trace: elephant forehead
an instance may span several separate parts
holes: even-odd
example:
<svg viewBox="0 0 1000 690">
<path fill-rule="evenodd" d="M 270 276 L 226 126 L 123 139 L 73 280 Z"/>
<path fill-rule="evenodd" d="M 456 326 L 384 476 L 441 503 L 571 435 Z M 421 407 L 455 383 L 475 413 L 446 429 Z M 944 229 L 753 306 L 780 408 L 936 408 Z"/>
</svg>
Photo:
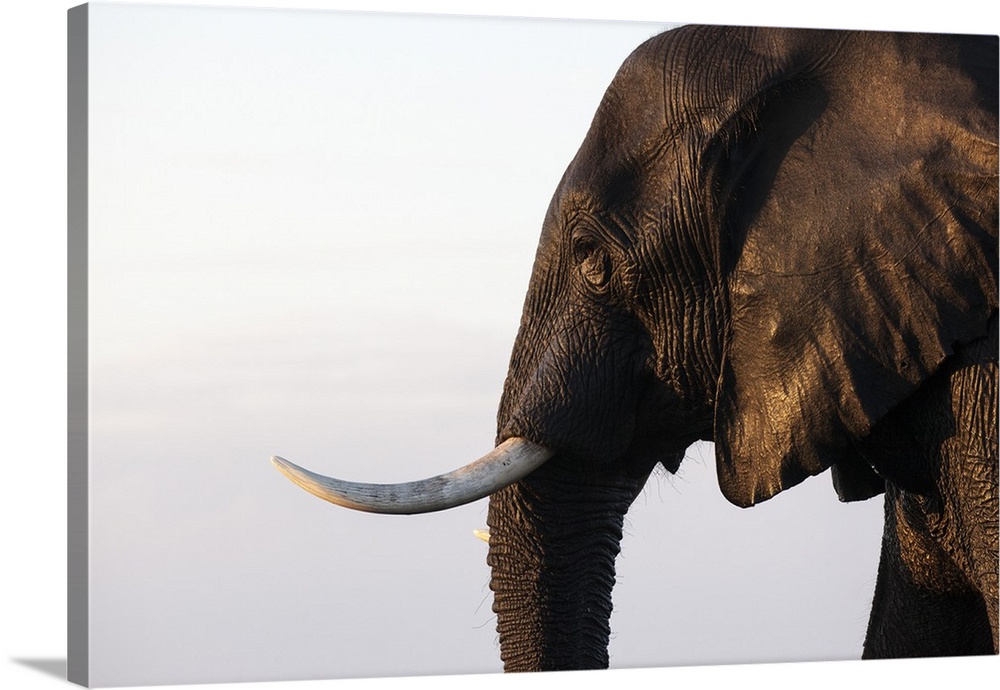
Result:
<svg viewBox="0 0 1000 690">
<path fill-rule="evenodd" d="M 668 143 L 674 133 L 667 125 L 664 113 L 664 99 L 663 54 L 650 42 L 636 50 L 625 62 L 608 88 L 596 112 L 587 135 L 568 170 L 566 186 L 579 191 L 601 189 L 611 186 L 621 186 L 640 171 L 646 162 L 656 157 Z"/>
<path fill-rule="evenodd" d="M 651 103 L 641 102 L 627 112 L 613 115 L 599 114 L 583 144 L 567 170 L 554 201 L 553 211 L 560 211 L 562 221 L 581 211 L 597 216 L 606 216 L 610 222 L 617 213 L 622 222 L 633 227 L 640 221 L 642 212 L 658 208 L 670 200 L 668 191 L 684 181 L 684 171 L 692 171 L 698 148 L 698 137 L 678 133 L 664 126 L 661 106 Z M 626 118 L 631 118 L 640 124 L 630 124 Z"/>
<path fill-rule="evenodd" d="M 765 56 L 774 40 L 752 30 L 728 27 L 689 27 L 670 30 L 643 43 L 625 60 L 604 95 L 586 137 L 567 172 L 563 187 L 567 192 L 608 198 L 636 191 L 637 182 L 646 181 L 655 170 L 675 178 L 691 166 L 701 150 L 720 125 L 757 89 L 765 75 L 774 68 L 775 57 Z"/>
</svg>

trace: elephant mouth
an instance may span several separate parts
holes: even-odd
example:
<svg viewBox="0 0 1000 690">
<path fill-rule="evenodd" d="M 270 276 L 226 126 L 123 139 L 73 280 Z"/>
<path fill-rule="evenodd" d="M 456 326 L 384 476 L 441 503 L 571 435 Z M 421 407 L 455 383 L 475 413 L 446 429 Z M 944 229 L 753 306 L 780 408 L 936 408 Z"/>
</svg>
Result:
<svg viewBox="0 0 1000 690">
<path fill-rule="evenodd" d="M 352 482 L 317 474 L 277 456 L 272 457 L 272 462 L 277 469 L 299 487 L 326 501 L 359 511 L 388 514 L 413 514 L 440 511 L 463 505 L 487 496 L 531 474 L 555 454 L 551 449 L 520 437 L 512 437 L 507 439 L 481 458 L 453 471 L 423 480 L 392 484 L 379 484 Z"/>
</svg>

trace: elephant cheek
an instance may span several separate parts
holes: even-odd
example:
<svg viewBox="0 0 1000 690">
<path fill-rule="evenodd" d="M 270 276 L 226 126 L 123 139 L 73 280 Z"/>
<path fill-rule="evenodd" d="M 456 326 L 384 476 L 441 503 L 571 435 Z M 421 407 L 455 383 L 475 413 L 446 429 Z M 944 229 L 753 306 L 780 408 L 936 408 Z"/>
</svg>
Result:
<svg viewBox="0 0 1000 690">
<path fill-rule="evenodd" d="M 492 571 L 491 586 L 505 671 L 528 671 L 606 668 L 609 660 L 607 648 L 610 632 L 611 594 L 615 578 L 615 558 L 619 552 L 624 514 L 641 487 L 639 480 L 622 477 L 586 480 L 565 473 L 556 466 L 546 465 L 529 477 L 492 495 L 489 508 L 490 544 L 488 562 Z"/>
<path fill-rule="evenodd" d="M 638 367 L 628 358 L 620 356 L 614 344 L 591 340 L 583 347 L 576 341 L 551 343 L 532 369 L 518 372 L 507 381 L 498 417 L 498 442 L 513 436 L 523 437 L 555 450 L 569 463 L 582 467 L 607 466 L 619 461 L 634 436 L 637 403 L 635 385 Z"/>
</svg>

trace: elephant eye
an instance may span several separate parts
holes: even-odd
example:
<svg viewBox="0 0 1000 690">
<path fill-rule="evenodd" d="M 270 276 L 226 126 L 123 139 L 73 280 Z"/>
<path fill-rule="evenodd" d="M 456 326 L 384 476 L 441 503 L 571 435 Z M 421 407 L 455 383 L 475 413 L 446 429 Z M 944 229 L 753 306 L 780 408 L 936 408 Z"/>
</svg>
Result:
<svg viewBox="0 0 1000 690">
<path fill-rule="evenodd" d="M 597 289 L 603 289 L 609 283 L 611 275 L 611 261 L 607 252 L 597 239 L 588 235 L 578 235 L 573 238 L 573 252 L 574 260 L 585 280 L 593 287 Z"/>
</svg>

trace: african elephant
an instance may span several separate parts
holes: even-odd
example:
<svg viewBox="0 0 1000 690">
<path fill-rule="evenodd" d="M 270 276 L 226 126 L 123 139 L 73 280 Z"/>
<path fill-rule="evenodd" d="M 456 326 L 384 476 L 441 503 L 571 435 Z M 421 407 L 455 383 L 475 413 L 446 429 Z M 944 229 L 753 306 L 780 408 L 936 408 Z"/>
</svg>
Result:
<svg viewBox="0 0 1000 690">
<path fill-rule="evenodd" d="M 730 502 L 747 508 L 828 469 L 841 501 L 864 500 L 884 492 L 886 526 L 864 654 L 866 658 L 996 653 L 998 603 L 997 324 L 997 37 L 688 26 L 657 35 L 636 49 L 617 72 L 547 211 L 498 415 L 496 448 L 479 461 L 447 475 L 402 485 L 355 484 L 322 477 L 275 457 L 276 465 L 300 486 L 334 503 L 376 512 L 409 513 L 442 509 L 489 495 L 489 562 L 505 670 L 585 669 L 607 667 L 611 596 L 624 516 L 656 465 L 675 473 L 690 443 L 714 440 L 719 487 Z"/>
</svg>

